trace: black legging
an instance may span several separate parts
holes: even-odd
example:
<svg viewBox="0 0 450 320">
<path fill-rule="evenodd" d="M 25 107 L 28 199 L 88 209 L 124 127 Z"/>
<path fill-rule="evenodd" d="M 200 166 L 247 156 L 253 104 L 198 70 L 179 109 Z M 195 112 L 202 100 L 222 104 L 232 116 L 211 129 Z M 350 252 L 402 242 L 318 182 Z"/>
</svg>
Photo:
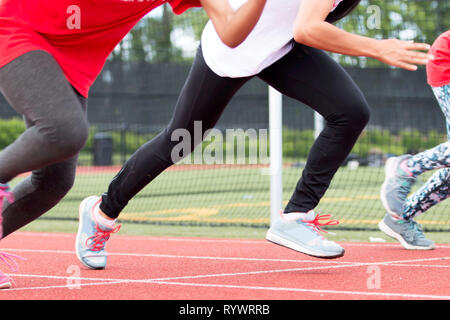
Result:
<svg viewBox="0 0 450 320">
<path fill-rule="evenodd" d="M 368 103 L 360 90 L 343 68 L 322 51 L 296 43 L 291 52 L 274 64 L 264 70 L 257 76 L 285 95 L 304 103 L 320 113 L 326 119 L 326 125 L 310 150 L 307 162 L 295 191 L 284 212 L 305 212 L 315 208 L 327 189 L 335 173 L 350 152 L 361 132 L 367 123 L 370 115 Z M 112 218 L 117 218 L 122 210 L 135 195 L 167 168 L 174 164 L 171 157 L 173 147 L 180 142 L 170 139 L 175 129 L 187 129 L 194 138 L 194 121 L 201 121 L 203 132 L 213 128 L 232 97 L 252 77 L 240 78 L 231 78 L 219 77 L 206 65 L 200 48 L 186 82 L 178 100 L 173 117 L 166 129 L 156 137 L 139 148 L 125 164 L 110 184 L 107 193 L 102 195 L 101 210 Z M 192 151 L 195 147 L 195 141 L 191 141 Z"/>
</svg>

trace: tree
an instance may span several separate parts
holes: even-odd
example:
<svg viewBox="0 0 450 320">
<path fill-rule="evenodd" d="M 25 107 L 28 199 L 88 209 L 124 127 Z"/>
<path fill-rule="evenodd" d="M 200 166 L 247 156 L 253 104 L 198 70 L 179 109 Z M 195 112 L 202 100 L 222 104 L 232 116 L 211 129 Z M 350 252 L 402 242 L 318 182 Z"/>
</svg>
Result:
<svg viewBox="0 0 450 320">
<path fill-rule="evenodd" d="M 336 24 L 340 27 L 350 32 L 379 39 L 396 38 L 432 43 L 439 34 L 450 29 L 450 1 L 446 0 L 362 0 L 360 4 L 352 14 Z M 134 61 L 144 61 L 154 63 L 164 63 L 188 61 L 192 61 L 193 55 L 185 57 L 182 48 L 177 47 L 173 38 L 174 31 L 180 34 L 188 35 L 194 45 L 199 42 L 204 27 L 209 19 L 202 9 L 191 9 L 182 15 L 177 16 L 172 13 L 170 8 L 166 3 L 161 10 L 161 14 L 148 16 L 138 23 L 123 42 L 119 45 L 111 56 L 111 59 L 116 59 Z M 363 57 L 353 57 L 331 54 L 336 59 L 344 66 L 377 67 L 384 65 L 376 60 Z"/>
<path fill-rule="evenodd" d="M 347 31 L 378 39 L 397 38 L 405 40 L 412 40 L 420 42 L 432 43 L 440 33 L 450 28 L 450 2 L 445 0 L 363 0 L 353 14 L 339 22 L 338 25 Z M 375 60 L 362 57 L 350 57 L 334 55 L 343 65 L 352 66 L 369 67 L 380 66 L 383 64 Z M 374 14 L 379 14 L 379 25 L 373 25 L 371 22 Z"/>
</svg>

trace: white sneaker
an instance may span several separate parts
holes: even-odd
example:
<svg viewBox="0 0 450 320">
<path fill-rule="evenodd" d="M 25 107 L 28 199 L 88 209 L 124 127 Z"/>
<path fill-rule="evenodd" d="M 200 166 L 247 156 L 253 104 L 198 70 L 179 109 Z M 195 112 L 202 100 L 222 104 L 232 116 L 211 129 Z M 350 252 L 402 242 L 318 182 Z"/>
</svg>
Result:
<svg viewBox="0 0 450 320">
<path fill-rule="evenodd" d="M 341 246 L 334 242 L 328 240 L 320 234 L 321 229 L 320 226 L 331 225 L 335 225 L 339 223 L 337 220 L 330 220 L 324 224 L 319 221 L 329 219 L 332 215 L 318 215 L 311 210 L 307 213 L 303 213 L 295 212 L 287 214 L 280 212 L 280 216 L 276 220 L 266 234 L 266 239 L 274 243 L 294 250 L 305 254 L 320 258 L 337 258 L 343 256 L 345 251 Z"/>
</svg>

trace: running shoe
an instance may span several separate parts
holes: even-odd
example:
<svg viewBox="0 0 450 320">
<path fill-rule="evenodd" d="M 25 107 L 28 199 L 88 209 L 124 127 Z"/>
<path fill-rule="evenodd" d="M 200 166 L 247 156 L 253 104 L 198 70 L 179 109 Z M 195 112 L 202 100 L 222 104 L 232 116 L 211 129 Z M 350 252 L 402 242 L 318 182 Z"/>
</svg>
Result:
<svg viewBox="0 0 450 320">
<path fill-rule="evenodd" d="M 12 283 L 11 278 L 7 276 L 0 271 L 0 289 L 8 289 L 12 287 Z"/>
<path fill-rule="evenodd" d="M 339 223 L 337 220 L 330 220 L 323 223 L 320 221 L 328 220 L 332 215 L 319 215 L 312 210 L 306 213 L 295 212 L 287 214 L 280 212 L 279 216 L 273 223 L 267 232 L 266 239 L 271 242 L 314 257 L 323 258 L 337 258 L 343 256 L 345 251 L 341 246 L 334 242 L 326 239 L 320 232 L 327 232 L 319 227 L 329 225 L 335 225 Z"/>
<path fill-rule="evenodd" d="M 1 184 L 0 182 L 0 239 L 4 238 L 3 237 L 3 207 L 4 199 L 11 203 L 14 201 L 14 196 L 12 192 L 10 191 L 9 186 L 8 184 Z"/>
<path fill-rule="evenodd" d="M 435 248 L 435 245 L 433 241 L 425 238 L 421 225 L 412 219 L 405 220 L 401 219 L 395 220 L 390 214 L 386 214 L 383 220 L 379 222 L 378 226 L 385 234 L 393 238 L 398 240 L 405 249 L 414 250 L 430 250 Z"/>
<path fill-rule="evenodd" d="M 14 197 L 12 192 L 11 192 L 8 184 L 0 184 L 0 239 L 4 238 L 3 237 L 3 206 L 5 198 L 10 203 L 14 202 Z M 11 254 L 0 252 L 0 260 L 8 266 L 12 271 L 16 272 L 18 269 L 18 265 L 14 258 L 25 260 L 24 258 Z M 12 287 L 12 279 L 8 276 L 4 274 L 0 270 L 0 289 L 6 289 Z"/>
<path fill-rule="evenodd" d="M 83 265 L 91 269 L 105 269 L 107 262 L 106 243 L 109 239 L 111 234 L 119 231 L 120 225 L 111 228 L 100 224 L 94 219 L 94 210 L 101 201 L 101 198 L 96 196 L 92 196 L 83 200 L 79 209 L 79 226 L 76 241 L 76 253 L 79 260 Z"/>
<path fill-rule="evenodd" d="M 402 217 L 403 213 L 404 204 L 411 190 L 412 185 L 416 182 L 416 179 L 405 166 L 405 161 L 412 157 L 410 155 L 405 155 L 398 157 L 392 157 L 387 160 L 385 167 L 385 180 L 381 188 L 381 200 L 387 212 L 394 216 Z"/>
</svg>

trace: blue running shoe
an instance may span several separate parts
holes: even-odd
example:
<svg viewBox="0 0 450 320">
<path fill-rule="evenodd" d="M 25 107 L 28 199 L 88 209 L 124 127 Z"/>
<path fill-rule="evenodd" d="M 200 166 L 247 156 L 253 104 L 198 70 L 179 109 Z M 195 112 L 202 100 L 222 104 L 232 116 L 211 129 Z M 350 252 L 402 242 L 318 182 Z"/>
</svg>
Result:
<svg viewBox="0 0 450 320">
<path fill-rule="evenodd" d="M 416 222 L 412 219 L 405 220 L 399 219 L 397 220 L 391 217 L 390 214 L 386 214 L 384 218 L 378 225 L 380 230 L 384 232 L 387 235 L 393 238 L 398 240 L 405 249 L 414 250 L 431 250 L 435 248 L 435 244 L 432 240 L 426 239 L 421 226 Z"/>
<path fill-rule="evenodd" d="M 405 161 L 411 157 L 411 155 L 405 155 L 398 157 L 391 157 L 386 161 L 385 170 L 385 180 L 381 188 L 381 200 L 387 212 L 393 216 L 401 218 L 403 215 L 404 204 L 410 192 L 413 185 L 416 181 L 416 178 L 404 167 Z"/>
<path fill-rule="evenodd" d="M 101 225 L 95 221 L 94 214 L 94 210 L 101 201 L 101 198 L 96 196 L 92 196 L 83 200 L 79 209 L 79 226 L 76 241 L 76 253 L 79 260 L 82 264 L 91 269 L 103 269 L 106 267 L 107 259 L 107 254 L 105 250 L 105 246 L 112 233 L 118 232 L 121 226 L 119 224 L 117 227 L 111 228 Z"/>
<path fill-rule="evenodd" d="M 320 228 L 320 226 L 331 225 L 335 225 L 339 223 L 337 220 L 330 220 L 325 223 L 320 221 L 329 219 L 332 215 L 318 215 L 311 210 L 307 213 L 301 213 L 295 212 L 287 214 L 281 212 L 279 217 L 273 223 L 266 235 L 266 239 L 271 242 L 314 257 L 323 258 L 337 258 L 343 256 L 345 251 L 341 246 L 334 242 L 326 239 L 320 234 L 320 231 L 327 232 Z"/>
</svg>

